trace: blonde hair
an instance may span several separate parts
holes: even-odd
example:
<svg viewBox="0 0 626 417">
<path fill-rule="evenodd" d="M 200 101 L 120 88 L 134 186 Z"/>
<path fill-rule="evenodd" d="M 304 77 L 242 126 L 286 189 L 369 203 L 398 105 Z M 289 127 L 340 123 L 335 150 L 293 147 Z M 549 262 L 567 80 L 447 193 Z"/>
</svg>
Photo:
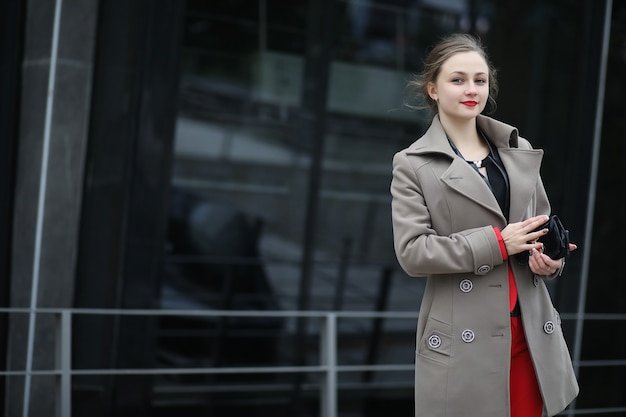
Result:
<svg viewBox="0 0 626 417">
<path fill-rule="evenodd" d="M 496 107 L 496 103 L 495 98 L 498 92 L 498 86 L 496 76 L 496 69 L 491 63 L 485 49 L 479 39 L 467 34 L 456 33 L 447 36 L 442 39 L 431 49 L 426 58 L 423 69 L 420 74 L 416 76 L 414 80 L 408 82 L 407 87 L 411 95 L 416 95 L 424 101 L 426 105 L 418 106 L 406 104 L 411 108 L 418 109 L 430 108 L 435 114 L 438 113 L 438 106 L 436 101 L 429 96 L 428 91 L 428 83 L 435 83 L 445 61 L 457 53 L 466 52 L 476 52 L 480 54 L 487 64 L 489 72 L 488 76 L 489 80 L 489 92 L 488 103 L 491 107 L 490 112 L 494 111 Z"/>
</svg>

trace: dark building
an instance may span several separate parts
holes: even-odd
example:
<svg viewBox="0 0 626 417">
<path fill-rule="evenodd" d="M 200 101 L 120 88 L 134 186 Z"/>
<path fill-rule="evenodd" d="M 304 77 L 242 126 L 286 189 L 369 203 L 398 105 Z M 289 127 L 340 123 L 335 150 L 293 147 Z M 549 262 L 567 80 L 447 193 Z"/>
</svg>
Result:
<svg viewBox="0 0 626 417">
<path fill-rule="evenodd" d="M 412 415 L 414 334 L 424 279 L 407 277 L 399 268 L 393 250 L 390 214 L 391 157 L 426 130 L 431 116 L 404 106 L 406 81 L 421 68 L 427 47 L 447 33 L 461 31 L 481 35 L 498 70 L 501 90 L 494 116 L 518 127 L 521 134 L 545 152 L 542 175 L 555 212 L 562 217 L 579 248 L 569 260 L 563 277 L 549 284 L 580 380 L 581 395 L 565 414 L 626 416 L 626 273 L 620 272 L 625 205 L 626 117 L 626 3 L 607 0 L 293 0 L 171 1 L 163 0 L 4 0 L 0 5 L 0 288 L 0 355 L 3 365 L 0 381 L 0 402 L 5 416 L 237 416 L 345 416 Z"/>
</svg>

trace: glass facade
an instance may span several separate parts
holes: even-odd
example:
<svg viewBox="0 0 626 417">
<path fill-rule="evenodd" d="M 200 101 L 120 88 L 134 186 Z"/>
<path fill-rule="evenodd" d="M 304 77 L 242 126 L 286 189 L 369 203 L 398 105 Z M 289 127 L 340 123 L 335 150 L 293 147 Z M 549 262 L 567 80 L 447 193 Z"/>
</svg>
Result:
<svg viewBox="0 0 626 417">
<path fill-rule="evenodd" d="M 599 3 L 571 7 L 571 2 L 528 2 L 506 5 L 488 1 L 461 2 L 363 1 L 298 2 L 287 5 L 262 0 L 234 2 L 219 6 L 190 1 L 186 9 L 172 184 L 174 194 L 170 227 L 171 251 L 162 295 L 164 303 L 185 304 L 187 296 L 175 291 L 196 275 L 195 283 L 186 289 L 211 308 L 303 310 L 384 310 L 418 311 L 423 281 L 408 279 L 397 267 L 392 249 L 389 203 L 390 160 L 394 152 L 408 145 L 429 125 L 430 115 L 403 108 L 405 82 L 420 69 L 426 48 L 448 31 L 474 31 L 482 37 L 500 74 L 501 92 L 495 116 L 518 126 L 522 135 L 547 151 L 542 173 L 555 210 L 570 224 L 574 241 L 583 239 L 588 194 L 597 96 L 604 10 Z M 277 323 L 265 340 L 272 354 L 264 358 L 244 355 L 231 359 L 240 366 L 268 362 L 301 364 L 299 338 L 318 334 L 313 324 L 303 333 L 301 324 Z M 338 346 L 348 361 L 410 361 L 414 323 L 393 326 L 396 340 L 372 358 L 351 346 L 368 337 L 371 327 L 365 323 L 344 329 L 350 344 Z M 551 284 L 556 303 L 564 313 L 576 311 L 581 259 L 574 256 L 564 279 Z M 362 379 L 362 395 L 350 396 L 351 404 L 393 403 L 397 396 L 384 394 L 372 397 Z M 402 374 L 394 380 L 405 384 L 402 391 L 409 397 L 412 374 Z M 244 328 L 232 334 L 232 344 L 246 344 Z M 404 395 L 397 406 L 409 410 L 410 401 Z M 566 323 L 566 330 L 573 343 L 574 323 Z M 204 229 L 213 236 L 193 237 Z M 283 349 L 272 348 L 272 343 L 280 343 Z"/>
<path fill-rule="evenodd" d="M 555 213 L 563 219 L 579 249 L 571 256 L 563 276 L 549 284 L 579 374 L 581 393 L 570 413 L 626 416 L 626 303 L 622 302 L 626 281 L 617 268 L 623 202 L 624 119 L 620 100 L 626 88 L 621 76 L 626 66 L 626 5 L 608 0 L 497 1 L 493 0 L 312 0 L 142 1 L 128 3 L 98 3 L 90 113 L 75 271 L 72 304 L 51 307 L 142 309 L 160 312 L 211 312 L 215 315 L 114 316 L 76 315 L 73 320 L 72 367 L 84 371 L 96 369 L 166 369 L 153 374 L 77 375 L 72 378 L 72 415 L 109 416 L 318 416 L 327 402 L 328 370 L 336 371 L 337 416 L 412 415 L 415 324 L 425 280 L 406 276 L 397 263 L 393 249 L 389 191 L 392 157 L 427 130 L 432 115 L 411 109 L 405 85 L 420 70 L 427 48 L 445 34 L 458 31 L 480 35 L 498 71 L 500 91 L 494 117 L 518 127 L 520 134 L 545 151 L 542 175 Z M 3 42 L 0 51 L 15 63 L 1 80 L 9 85 L 18 77 L 18 53 Z M 0 189 L 8 202 L 13 200 L 12 176 Z M 5 132 L 17 130 L 5 111 L 0 119 Z M 26 7 L 12 11 L 18 22 L 31 15 Z M 214 373 L 175 373 L 175 369 L 212 369 Z M 0 287 L 9 292 L 13 281 L 7 270 Z M 1 103 L 18 103 L 19 92 L 11 92 Z M 4 257 L 17 249 L 0 239 Z M 326 368 L 330 344 L 337 361 Z M 8 343 L 0 351 L 11 366 Z M 4 306 L 15 306 L 8 295 L 0 297 Z M 10 335 L 5 322 L 0 323 L 0 333 Z M 6 154 L 16 152 L 10 142 Z"/>
</svg>

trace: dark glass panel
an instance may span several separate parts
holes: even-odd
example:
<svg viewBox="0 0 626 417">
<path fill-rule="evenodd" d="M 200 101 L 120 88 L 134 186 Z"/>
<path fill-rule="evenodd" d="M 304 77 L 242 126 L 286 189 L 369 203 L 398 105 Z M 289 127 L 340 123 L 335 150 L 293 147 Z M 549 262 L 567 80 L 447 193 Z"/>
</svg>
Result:
<svg viewBox="0 0 626 417">
<path fill-rule="evenodd" d="M 626 313 L 626 304 L 623 297 L 626 292 L 626 274 L 618 267 L 619 261 L 623 255 L 623 247 L 621 237 L 626 229 L 626 223 L 622 220 L 626 211 L 624 164 L 626 157 L 626 114 L 623 103 L 626 86 L 624 75 L 626 67 L 626 5 L 620 2 L 614 2 L 611 28 L 604 108 L 604 117 L 602 123 L 602 140 L 600 150 L 600 162 L 598 168 L 597 195 L 593 228 L 593 241 L 590 249 L 592 254 L 589 270 L 589 280 L 587 304 L 587 311 L 598 313 Z"/>
<path fill-rule="evenodd" d="M 582 240 L 593 120 L 581 116 L 594 113 L 602 7 L 596 1 L 575 8 L 566 0 L 520 2 L 462 1 L 333 1 L 333 14 L 312 18 L 322 3 L 261 0 L 218 5 L 208 2 L 188 2 L 172 182 L 166 272 L 161 293 L 162 308 L 294 310 L 304 305 L 313 310 L 418 311 L 424 280 L 407 278 L 395 261 L 390 224 L 389 190 L 392 154 L 414 141 L 428 126 L 431 116 L 403 108 L 406 81 L 421 68 L 426 49 L 444 34 L 455 31 L 479 32 L 500 72 L 500 104 L 494 116 L 518 127 L 521 134 L 546 151 L 543 176 L 555 210 L 566 220 L 576 240 Z M 280 320 L 267 327 L 225 320 L 211 329 L 206 324 L 181 326 L 188 341 L 205 339 L 195 360 L 208 360 L 227 345 L 263 344 L 269 354 L 262 359 L 242 356 L 235 348 L 231 364 L 319 364 L 319 321 L 310 319 L 300 333 L 298 320 Z M 406 319 L 390 327 L 387 320 L 355 319 L 339 324 L 339 359 L 349 365 L 365 358 L 375 363 L 413 363 L 415 321 Z M 341 413 L 348 415 L 357 407 L 364 416 L 386 406 L 411 413 L 411 376 L 357 373 L 340 377 L 346 384 L 367 381 L 399 383 L 403 387 L 369 398 L 361 392 L 341 386 Z M 576 306 L 579 261 L 572 259 L 566 288 L 563 279 L 550 284 L 556 303 L 570 310 Z M 314 382 L 307 377 L 295 377 L 293 386 L 299 393 L 298 410 L 315 413 L 318 401 L 306 391 Z M 185 345 L 174 336 L 160 347 L 180 351 Z M 163 321 L 163 335 L 180 327 Z M 580 89 L 579 79 L 591 80 Z M 310 275 L 310 288 L 301 284 Z M 215 336 L 218 328 L 228 336 Z M 313 266 L 303 268 L 308 257 Z M 329 34 L 330 45 L 321 39 Z"/>
<path fill-rule="evenodd" d="M 582 410 L 589 408 L 620 407 L 622 408 L 626 407 L 626 402 L 624 396 L 626 384 L 626 366 L 603 366 L 582 368 L 580 374 L 579 380 L 580 384 L 580 393 L 576 403 L 576 408 Z M 611 415 L 624 415 L 624 411 L 620 414 L 608 414 Z M 599 413 L 596 415 L 603 415 Z"/>
</svg>

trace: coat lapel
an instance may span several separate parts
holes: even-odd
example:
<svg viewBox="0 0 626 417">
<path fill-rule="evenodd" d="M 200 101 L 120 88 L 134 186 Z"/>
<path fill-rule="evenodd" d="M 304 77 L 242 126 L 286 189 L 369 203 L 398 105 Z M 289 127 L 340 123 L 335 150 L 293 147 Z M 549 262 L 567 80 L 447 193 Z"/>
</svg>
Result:
<svg viewBox="0 0 626 417">
<path fill-rule="evenodd" d="M 525 219 L 525 213 L 536 190 L 537 184 L 539 180 L 539 171 L 543 155 L 543 151 L 539 149 L 500 148 L 498 151 L 509 178 L 510 186 L 510 209 L 509 218 L 510 222 L 521 221 Z"/>
<path fill-rule="evenodd" d="M 496 147 L 507 172 L 510 184 L 510 209 L 509 222 L 523 221 L 526 217 L 526 212 L 534 195 L 539 177 L 540 167 L 544 151 L 538 149 L 526 148 L 519 148 L 520 142 L 517 129 L 511 126 L 491 118 L 480 115 L 477 119 L 477 124 Z"/>
<path fill-rule="evenodd" d="M 441 180 L 453 190 L 479 205 L 493 212 L 504 220 L 500 207 L 492 192 L 485 182 L 473 168 L 465 161 L 458 157 L 456 157 L 441 177 Z"/>
<path fill-rule="evenodd" d="M 504 217 L 496 199 L 491 191 L 485 182 L 480 176 L 470 165 L 455 154 L 449 143 L 438 116 L 435 116 L 430 127 L 423 137 L 414 143 L 407 152 L 407 154 L 443 154 L 450 161 L 450 165 L 443 173 L 439 179 L 453 190 L 479 205 L 494 213 L 504 221 Z"/>
<path fill-rule="evenodd" d="M 518 149 L 518 133 L 516 128 L 482 115 L 477 120 L 479 126 L 496 147 L 509 177 L 510 189 L 510 206 L 509 221 L 519 221 L 523 220 L 539 179 L 539 170 L 544 151 L 537 149 Z M 476 171 L 465 161 L 458 157 L 450 147 L 444 130 L 437 116 L 435 116 L 430 127 L 423 137 L 414 143 L 406 154 L 445 154 L 450 161 L 450 167 L 441 175 L 441 180 L 453 190 L 479 205 L 495 213 L 504 220 L 504 217 L 492 192 Z"/>
</svg>

